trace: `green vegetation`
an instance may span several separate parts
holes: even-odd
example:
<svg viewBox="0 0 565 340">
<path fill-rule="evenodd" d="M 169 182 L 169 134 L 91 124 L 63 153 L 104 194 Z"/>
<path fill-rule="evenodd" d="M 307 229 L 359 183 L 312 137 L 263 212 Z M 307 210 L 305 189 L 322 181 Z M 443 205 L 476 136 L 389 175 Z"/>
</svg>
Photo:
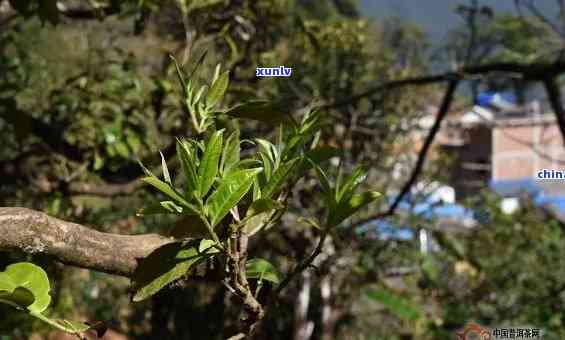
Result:
<svg viewBox="0 0 565 340">
<path fill-rule="evenodd" d="M 438 68 L 424 31 L 399 19 L 370 20 L 360 16 L 353 1 L 256 0 L 228 1 L 10 1 L 0 2 L 0 54 L 0 206 L 30 208 L 56 218 L 32 217 L 32 223 L 58 230 L 51 240 L 4 246 L 0 236 L 0 340 L 46 339 L 58 330 L 82 337 L 109 329 L 133 339 L 308 339 L 449 339 L 471 320 L 486 326 L 531 326 L 545 330 L 547 339 L 562 339 L 564 321 L 563 224 L 528 203 L 511 216 L 500 212 L 498 199 L 489 193 L 476 193 L 468 205 L 485 216 L 474 229 L 454 233 L 436 228 L 436 221 L 398 211 L 385 218 L 395 229 L 405 225 L 415 234 L 423 228 L 431 232 L 439 250 L 423 254 L 416 238 L 394 238 L 364 222 L 387 208 L 409 178 L 417 150 L 414 136 L 426 136 L 420 124 L 430 106 L 440 106 L 442 86 L 389 86 L 391 81 L 423 76 Z M 437 53 L 457 65 L 549 62 L 562 47 L 562 38 L 539 18 L 459 8 L 465 24 L 449 33 L 449 42 Z M 417 182 L 421 184 L 447 180 L 450 160 L 438 153 L 429 159 Z M 144 234 L 147 238 L 120 238 L 98 242 L 64 234 L 80 224 L 107 236 Z M 292 78 L 256 78 L 255 67 L 292 66 Z M 524 91 L 529 84 L 487 74 L 484 83 Z M 454 100 L 458 109 L 473 102 L 463 91 Z M 0 209 L 0 225 L 19 222 Z M 62 245 L 73 245 L 77 255 L 69 260 Z"/>
</svg>

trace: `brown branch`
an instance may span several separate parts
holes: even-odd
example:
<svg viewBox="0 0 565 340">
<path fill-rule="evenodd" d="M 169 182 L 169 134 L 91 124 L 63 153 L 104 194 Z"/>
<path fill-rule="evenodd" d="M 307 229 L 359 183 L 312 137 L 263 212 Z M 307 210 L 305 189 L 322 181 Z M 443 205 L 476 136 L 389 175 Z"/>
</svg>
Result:
<svg viewBox="0 0 565 340">
<path fill-rule="evenodd" d="M 231 243 L 228 249 L 228 265 L 230 273 L 229 286 L 233 293 L 240 299 L 247 316 L 243 321 L 241 333 L 251 337 L 258 330 L 258 326 L 264 317 L 264 310 L 262 306 L 252 293 L 246 274 L 246 268 L 248 244 L 248 235 L 239 232 L 231 236 Z M 238 339 L 241 334 L 237 334 L 229 339 Z"/>
<path fill-rule="evenodd" d="M 422 169 L 428 153 L 437 133 L 438 133 L 442 122 L 447 115 L 453 99 L 455 91 L 459 83 L 460 79 L 452 79 L 449 84 L 440 107 L 435 121 L 424 143 L 423 147 L 418 156 L 416 164 L 408 181 L 405 183 L 400 192 L 396 197 L 394 201 L 386 212 L 377 214 L 356 222 L 356 225 L 361 225 L 377 219 L 393 215 L 396 209 L 404 197 L 410 190 L 417 179 Z"/>
<path fill-rule="evenodd" d="M 492 73 L 502 73 L 519 74 L 524 80 L 537 81 L 544 80 L 549 76 L 553 76 L 565 73 L 565 60 L 559 60 L 553 63 L 540 62 L 536 63 L 505 63 L 505 62 L 463 67 L 456 71 L 433 75 L 395 80 L 377 85 L 361 93 L 351 97 L 331 103 L 327 103 L 319 107 L 324 108 L 333 108 L 351 104 L 356 102 L 361 99 L 383 91 L 391 90 L 407 86 L 416 86 L 427 85 L 435 83 L 448 82 L 455 78 L 464 79 L 465 77 L 472 76 L 484 75 Z"/>
<path fill-rule="evenodd" d="M 31 209 L 14 207 L 0 207 L 0 251 L 20 251 L 30 254 L 39 253 L 52 256 L 57 260 L 66 264 L 102 272 L 130 277 L 137 267 L 138 259 L 144 258 L 157 248 L 173 241 L 174 240 L 154 234 L 134 235 L 122 235 L 100 232 L 81 225 L 61 220 Z"/>
<path fill-rule="evenodd" d="M 563 142 L 565 143 L 565 111 L 561 102 L 561 92 L 559 87 L 554 77 L 547 77 L 543 82 L 546 89 L 549 101 L 554 112 L 556 116 L 559 127 L 563 138 Z"/>
</svg>

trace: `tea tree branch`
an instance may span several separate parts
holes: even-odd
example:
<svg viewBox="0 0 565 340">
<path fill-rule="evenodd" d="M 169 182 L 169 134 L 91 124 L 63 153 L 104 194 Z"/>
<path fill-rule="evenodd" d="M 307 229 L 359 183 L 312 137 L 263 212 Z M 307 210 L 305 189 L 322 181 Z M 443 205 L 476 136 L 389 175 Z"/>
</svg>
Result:
<svg viewBox="0 0 565 340">
<path fill-rule="evenodd" d="M 51 256 L 63 263 L 92 270 L 129 277 L 133 274 L 138 264 L 138 259 L 145 258 L 154 250 L 174 240 L 154 234 L 134 235 L 122 235 L 100 232 L 81 225 L 51 217 L 44 213 L 26 208 L 8 207 L 0 207 L 0 251 L 19 251 L 30 254 L 40 253 Z"/>
</svg>

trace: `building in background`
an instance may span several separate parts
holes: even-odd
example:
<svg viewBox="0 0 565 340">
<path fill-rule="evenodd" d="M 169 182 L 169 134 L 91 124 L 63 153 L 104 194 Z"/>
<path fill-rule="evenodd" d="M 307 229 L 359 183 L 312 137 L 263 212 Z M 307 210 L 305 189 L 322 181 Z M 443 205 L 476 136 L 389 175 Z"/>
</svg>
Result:
<svg viewBox="0 0 565 340">
<path fill-rule="evenodd" d="M 455 191 L 456 201 L 461 201 L 482 188 L 490 187 L 503 197 L 502 210 L 510 214 L 519 207 L 521 198 L 526 197 L 533 199 L 536 204 L 549 209 L 558 217 L 565 217 L 565 180 L 536 180 L 536 173 L 543 169 L 565 169 L 565 149 L 560 131 L 554 114 L 542 106 L 538 100 L 533 100 L 522 105 L 516 105 L 513 96 L 496 93 L 484 93 L 479 96 L 476 106 L 445 127 L 443 134 L 449 136 L 439 143 L 441 148 L 455 157 L 455 165 L 450 182 Z"/>
</svg>

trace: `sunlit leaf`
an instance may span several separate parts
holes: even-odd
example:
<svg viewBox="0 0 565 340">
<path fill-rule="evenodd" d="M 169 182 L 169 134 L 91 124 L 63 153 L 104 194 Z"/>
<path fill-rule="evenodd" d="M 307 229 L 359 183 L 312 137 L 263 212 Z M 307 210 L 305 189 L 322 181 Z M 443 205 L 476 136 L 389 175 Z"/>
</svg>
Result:
<svg viewBox="0 0 565 340">
<path fill-rule="evenodd" d="M 224 177 L 227 177 L 231 173 L 241 170 L 254 168 L 258 168 L 263 166 L 262 162 L 258 160 L 254 159 L 243 159 L 236 163 L 225 173 L 224 172 Z"/>
<path fill-rule="evenodd" d="M 188 142 L 179 140 L 177 140 L 176 148 L 178 157 L 179 157 L 182 169 L 186 178 L 188 187 L 187 192 L 191 193 L 199 190 L 199 183 L 197 175 L 197 166 L 195 162 L 195 157 Z"/>
<path fill-rule="evenodd" d="M 340 202 L 334 208 L 330 209 L 327 223 L 329 227 L 335 226 L 351 216 L 359 210 L 365 206 L 379 198 L 381 195 L 377 192 L 373 192 L 369 191 L 358 194 L 354 194 L 349 200 Z"/>
<path fill-rule="evenodd" d="M 178 79 L 181 84 L 184 96 L 187 97 L 188 95 L 187 90 L 187 86 L 183 73 L 184 73 L 181 68 L 177 61 L 173 55 L 169 55 L 169 56 L 173 61 L 175 66 L 176 72 Z"/>
<path fill-rule="evenodd" d="M 168 184 L 162 181 L 155 177 L 146 177 L 142 179 L 142 180 L 156 188 L 164 194 L 171 198 L 177 203 L 195 212 L 195 208 L 181 196 Z"/>
<path fill-rule="evenodd" d="M 212 240 L 208 239 L 202 239 L 200 242 L 198 249 L 198 252 L 202 254 L 210 254 L 217 253 L 220 251 L 215 247 L 216 243 L 216 242 Z"/>
<path fill-rule="evenodd" d="M 271 263 L 266 260 L 259 258 L 255 258 L 247 261 L 246 266 L 246 273 L 247 277 L 255 279 L 269 281 L 277 284 L 280 282 L 279 277 L 280 276 L 278 271 Z"/>
<path fill-rule="evenodd" d="M 230 171 L 230 169 L 240 161 L 240 149 L 239 130 L 235 130 L 235 131 L 231 133 L 226 142 L 222 153 L 221 164 L 220 168 L 221 168 L 224 174 Z"/>
<path fill-rule="evenodd" d="M 272 211 L 267 211 L 252 215 L 244 219 L 241 224 L 243 224 L 242 231 L 249 236 L 251 236 L 255 234 L 267 226 L 272 216 L 275 211 L 271 210 Z"/>
<path fill-rule="evenodd" d="M 246 216 L 247 217 L 253 216 L 261 213 L 273 210 L 282 208 L 283 206 L 281 203 L 271 199 L 262 198 L 253 202 L 250 206 L 247 211 Z"/>
<path fill-rule="evenodd" d="M 327 175 L 323 169 L 319 166 L 311 161 L 310 161 L 313 166 L 315 170 L 323 190 L 327 195 L 331 195 L 332 196 L 331 203 L 336 202 L 333 198 L 332 189 L 330 182 Z"/>
<path fill-rule="evenodd" d="M 213 107 L 224 95 L 228 87 L 229 83 L 229 71 L 226 71 L 220 75 L 215 81 L 208 92 L 206 99 L 208 106 Z"/>
<path fill-rule="evenodd" d="M 367 170 L 363 167 L 359 166 L 353 170 L 352 174 L 347 178 L 343 185 L 336 193 L 336 201 L 338 202 L 342 200 L 348 200 L 354 193 L 356 189 L 365 179 L 367 175 Z"/>
<path fill-rule="evenodd" d="M 198 169 L 199 185 L 200 183 L 199 192 L 201 197 L 205 196 L 210 189 L 215 179 L 218 172 L 219 161 L 222 153 L 223 135 L 223 130 L 220 130 L 213 133 L 206 146 L 206 149 Z"/>
<path fill-rule="evenodd" d="M 161 151 L 160 153 L 162 165 L 163 177 L 164 175 L 165 182 L 172 186 L 172 183 L 169 172 L 164 156 Z"/>
<path fill-rule="evenodd" d="M 296 167 L 300 164 L 301 160 L 300 158 L 295 158 L 284 163 L 275 170 L 266 186 L 262 190 L 262 198 L 270 198 L 277 192 L 282 189 L 282 187 L 285 183 L 293 174 Z"/>
<path fill-rule="evenodd" d="M 50 287 L 49 281 L 47 275 L 43 269 L 31 263 L 23 262 L 10 265 L 6 268 L 4 272 L 0 272 L 0 287 L 8 288 L 11 283 L 13 291 L 3 290 L 4 293 L 0 295 L 0 300 L 10 301 L 14 304 L 33 312 L 41 313 L 47 308 L 51 300 L 49 293 Z M 33 298 L 31 300 L 28 293 L 32 294 Z M 18 290 L 17 287 L 24 288 Z M 29 304 L 30 300 L 34 301 Z"/>
<path fill-rule="evenodd" d="M 250 188 L 254 180 L 256 175 L 262 171 L 262 168 L 257 168 L 251 169 L 242 170 L 231 173 L 227 177 L 223 179 L 216 191 L 207 199 L 206 204 L 208 210 L 208 214 L 211 220 L 212 227 L 216 226 L 229 212 L 233 207 L 237 205 Z"/>
</svg>

